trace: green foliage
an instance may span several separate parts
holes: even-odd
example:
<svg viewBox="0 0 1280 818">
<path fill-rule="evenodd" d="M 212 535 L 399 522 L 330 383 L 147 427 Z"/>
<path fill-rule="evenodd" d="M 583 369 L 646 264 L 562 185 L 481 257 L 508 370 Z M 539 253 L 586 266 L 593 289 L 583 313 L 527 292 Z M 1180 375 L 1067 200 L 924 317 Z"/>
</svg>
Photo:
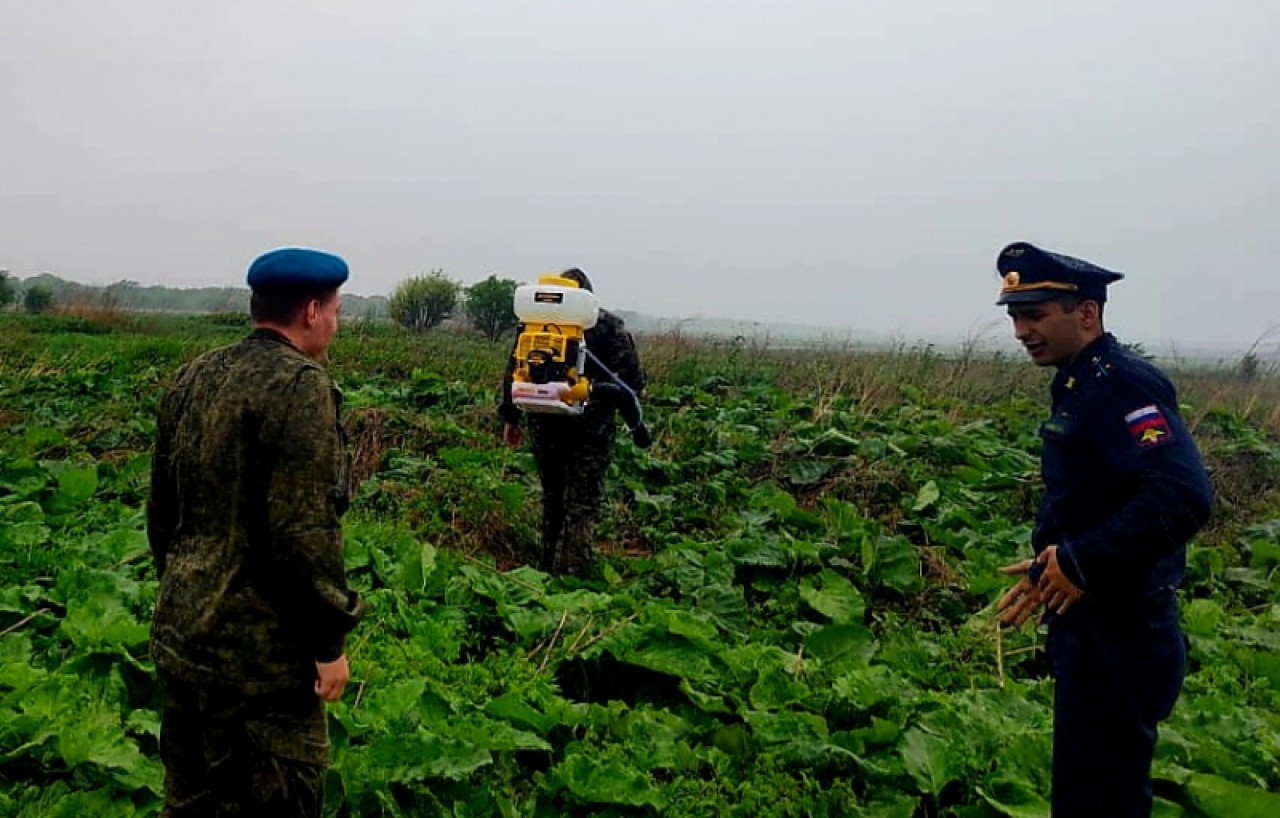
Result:
<svg viewBox="0 0 1280 818">
<path fill-rule="evenodd" d="M 37 315 L 47 312 L 52 307 L 54 300 L 52 291 L 40 286 L 28 287 L 24 294 L 23 307 L 28 314 Z"/>
<path fill-rule="evenodd" d="M 460 283 L 448 278 L 442 270 L 435 270 L 428 275 L 411 277 L 397 285 L 388 302 L 388 316 L 398 324 L 415 333 L 422 333 L 438 325 L 445 319 L 451 316 L 456 306 L 461 290 Z"/>
<path fill-rule="evenodd" d="M 16 280 L 11 276 L 7 270 L 0 270 L 0 309 L 5 309 L 15 302 L 17 298 L 17 293 Z"/>
<path fill-rule="evenodd" d="M 991 626 L 991 604 L 1006 584 L 995 568 L 1023 555 L 1034 510 L 1040 404 L 1011 396 L 982 406 L 937 399 L 921 386 L 910 400 L 879 406 L 785 388 L 714 359 L 679 386 L 656 378 L 645 408 L 658 440 L 646 451 L 621 440 L 599 530 L 605 570 L 594 582 L 551 578 L 525 565 L 538 546 L 539 488 L 530 456 L 501 447 L 492 408 L 505 346 L 446 329 L 418 338 L 386 325 L 343 326 L 331 363 L 352 411 L 378 421 L 352 430 L 354 448 L 378 453 L 345 521 L 347 574 L 373 608 L 351 642 L 352 692 L 330 709 L 333 761 L 328 790 L 333 813 L 352 816 L 939 816 L 981 818 L 1046 815 L 1053 694 L 1039 633 L 1005 633 L 1000 663 Z M 171 319 L 163 331 L 74 336 L 40 331 L 36 319 L 7 315 L 0 333 L 0 670 L 0 815 L 156 815 L 160 790 L 158 691 L 145 642 L 155 589 L 143 519 L 155 403 L 165 380 L 195 353 L 241 336 L 244 327 L 214 317 Z M 1161 731 L 1157 814 L 1209 818 L 1275 814 L 1280 783 L 1280 525 L 1274 500 L 1280 445 L 1234 413 L 1201 424 L 1216 476 L 1241 459 L 1251 464 L 1259 501 L 1229 529 L 1197 543 L 1183 611 L 1192 659 L 1183 699 Z"/>
<path fill-rule="evenodd" d="M 518 326 L 518 319 L 514 311 L 514 295 L 518 284 L 514 280 L 498 278 L 492 274 L 485 280 L 466 288 L 464 306 L 466 314 L 471 323 L 491 341 L 495 341 Z"/>
<path fill-rule="evenodd" d="M 243 317 L 247 315 L 249 292 L 245 287 L 208 287 L 174 288 L 157 285 L 145 285 L 125 280 L 102 286 L 81 284 L 47 273 L 28 278 L 24 283 L 25 288 L 39 287 L 52 293 L 55 303 L 69 305 L 131 311 L 158 311 L 176 313 L 233 313 Z M 361 296 L 343 292 L 343 316 L 354 317 L 386 316 L 386 298 L 381 296 Z"/>
</svg>

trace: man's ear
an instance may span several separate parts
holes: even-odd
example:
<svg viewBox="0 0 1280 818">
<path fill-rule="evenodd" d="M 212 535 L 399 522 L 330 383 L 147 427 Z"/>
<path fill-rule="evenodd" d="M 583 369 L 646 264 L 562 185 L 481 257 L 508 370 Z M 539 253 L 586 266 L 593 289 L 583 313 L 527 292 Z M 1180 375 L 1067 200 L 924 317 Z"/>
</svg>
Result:
<svg viewBox="0 0 1280 818">
<path fill-rule="evenodd" d="M 319 316 L 319 302 L 314 299 L 308 301 L 303 313 L 305 326 L 309 329 L 317 324 Z"/>
<path fill-rule="evenodd" d="M 1093 300 L 1086 300 L 1079 306 L 1082 311 L 1082 316 L 1085 320 L 1086 326 L 1090 329 L 1100 325 L 1101 319 L 1101 309 L 1099 303 Z"/>
</svg>

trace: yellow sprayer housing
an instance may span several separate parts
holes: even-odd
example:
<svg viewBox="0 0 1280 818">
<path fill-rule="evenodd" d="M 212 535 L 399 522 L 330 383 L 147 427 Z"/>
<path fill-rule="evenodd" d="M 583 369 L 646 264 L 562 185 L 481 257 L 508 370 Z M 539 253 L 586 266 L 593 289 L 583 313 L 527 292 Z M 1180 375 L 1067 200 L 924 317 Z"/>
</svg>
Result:
<svg viewBox="0 0 1280 818">
<path fill-rule="evenodd" d="M 517 287 L 513 308 L 521 323 L 515 351 L 515 363 L 512 386 L 512 401 L 526 411 L 559 414 L 581 414 L 590 393 L 590 384 L 583 374 L 586 358 L 585 330 L 595 325 L 599 308 L 594 293 L 579 287 L 574 280 L 551 275 L 541 277 L 538 283 Z"/>
</svg>

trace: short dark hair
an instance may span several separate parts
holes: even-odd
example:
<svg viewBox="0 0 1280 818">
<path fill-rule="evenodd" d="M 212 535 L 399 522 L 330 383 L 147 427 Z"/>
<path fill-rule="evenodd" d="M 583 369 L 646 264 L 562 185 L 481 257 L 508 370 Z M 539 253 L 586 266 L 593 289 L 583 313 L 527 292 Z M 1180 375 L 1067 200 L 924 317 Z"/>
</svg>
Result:
<svg viewBox="0 0 1280 818">
<path fill-rule="evenodd" d="M 577 267 L 573 267 L 566 270 L 561 273 L 561 277 L 569 279 L 578 283 L 581 289 L 593 292 L 593 285 L 590 279 L 584 271 Z"/>
<path fill-rule="evenodd" d="M 265 289 L 252 291 L 250 301 L 250 315 L 253 321 L 284 325 L 292 324 L 306 305 L 312 301 L 326 303 L 332 298 L 337 297 L 338 288 L 291 288 L 287 289 Z"/>
<path fill-rule="evenodd" d="M 1092 301 L 1097 304 L 1099 317 L 1104 313 L 1105 302 L 1099 301 L 1097 299 L 1085 298 L 1075 295 L 1065 295 L 1055 298 L 1061 305 L 1064 312 L 1070 313 L 1086 301 Z"/>
</svg>

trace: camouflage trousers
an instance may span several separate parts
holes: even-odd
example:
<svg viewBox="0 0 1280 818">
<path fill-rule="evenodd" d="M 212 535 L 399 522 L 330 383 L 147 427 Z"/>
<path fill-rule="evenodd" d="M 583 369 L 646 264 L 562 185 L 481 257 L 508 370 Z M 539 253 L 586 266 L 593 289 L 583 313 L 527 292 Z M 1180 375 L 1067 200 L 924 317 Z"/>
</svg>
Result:
<svg viewBox="0 0 1280 818">
<path fill-rule="evenodd" d="M 594 530 L 600 515 L 608 470 L 612 459 L 616 430 L 613 416 L 610 412 L 607 418 L 586 417 L 578 418 L 532 418 L 530 424 L 533 437 L 533 452 L 540 477 L 543 495 L 542 540 L 543 551 L 541 569 L 552 573 L 585 576 L 591 572 L 594 559 Z"/>
<path fill-rule="evenodd" d="M 251 697 L 197 687 L 162 672 L 163 702 L 161 733 L 161 756 L 165 769 L 165 802 L 160 818 L 226 818 L 230 816 L 267 816 L 271 818 L 320 818 L 329 751 L 323 702 L 310 691 L 281 695 Z"/>
</svg>

